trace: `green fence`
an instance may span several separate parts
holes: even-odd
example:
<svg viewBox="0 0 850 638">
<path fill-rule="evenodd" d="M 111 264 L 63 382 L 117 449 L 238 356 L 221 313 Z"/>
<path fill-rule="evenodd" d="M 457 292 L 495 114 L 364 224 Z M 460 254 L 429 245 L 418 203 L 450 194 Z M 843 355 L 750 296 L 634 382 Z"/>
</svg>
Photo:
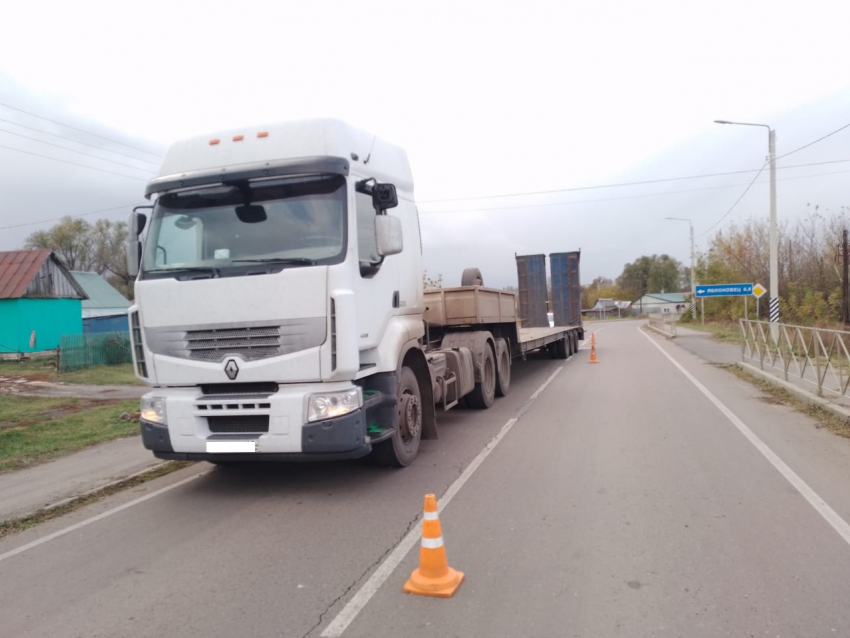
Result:
<svg viewBox="0 0 850 638">
<path fill-rule="evenodd" d="M 106 332 L 101 333 L 62 335 L 59 353 L 59 367 L 61 371 L 75 370 L 102 365 L 115 365 L 132 363 L 132 348 L 128 332 Z"/>
</svg>

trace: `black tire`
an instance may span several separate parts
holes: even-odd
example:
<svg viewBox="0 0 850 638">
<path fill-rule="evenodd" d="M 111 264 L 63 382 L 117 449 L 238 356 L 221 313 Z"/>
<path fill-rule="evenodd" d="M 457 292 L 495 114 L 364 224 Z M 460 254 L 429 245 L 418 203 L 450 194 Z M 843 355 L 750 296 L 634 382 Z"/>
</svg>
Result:
<svg viewBox="0 0 850 638">
<path fill-rule="evenodd" d="M 575 332 L 570 332 L 568 338 L 569 352 L 569 356 L 574 356 L 577 352 L 577 343 L 576 336 Z"/>
<path fill-rule="evenodd" d="M 559 340 L 555 343 L 555 358 L 563 360 L 568 358 L 569 355 L 566 337 Z"/>
<path fill-rule="evenodd" d="M 511 357 L 507 345 L 502 343 L 498 353 L 496 386 L 495 390 L 496 396 L 501 397 L 507 396 L 510 390 L 511 374 Z"/>
<path fill-rule="evenodd" d="M 491 347 L 487 345 L 484 352 L 482 366 L 481 381 L 475 384 L 473 391 L 466 397 L 468 406 L 475 409 L 487 409 L 495 402 L 496 382 L 497 372 L 496 374 L 495 356 Z"/>
<path fill-rule="evenodd" d="M 478 268 L 468 268 L 463 271 L 461 282 L 461 286 L 484 285 L 482 276 Z"/>
<path fill-rule="evenodd" d="M 400 374 L 397 393 L 398 403 L 398 420 L 397 427 L 391 438 L 376 444 L 373 448 L 371 455 L 374 462 L 379 465 L 389 467 L 405 467 L 411 464 L 417 455 L 421 437 L 423 416 L 422 409 L 421 392 L 415 374 L 411 368 L 403 366 Z"/>
</svg>

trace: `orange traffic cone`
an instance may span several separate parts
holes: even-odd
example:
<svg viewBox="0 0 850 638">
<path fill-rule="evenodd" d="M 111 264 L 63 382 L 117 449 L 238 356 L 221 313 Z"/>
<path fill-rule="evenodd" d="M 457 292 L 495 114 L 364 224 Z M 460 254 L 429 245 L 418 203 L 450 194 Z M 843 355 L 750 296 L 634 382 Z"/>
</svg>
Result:
<svg viewBox="0 0 850 638">
<path fill-rule="evenodd" d="M 595 334 L 595 332 L 592 332 L 591 335 L 591 345 L 596 345 Z"/>
<path fill-rule="evenodd" d="M 424 506 L 424 515 L 419 567 L 413 571 L 409 579 L 402 588 L 405 593 L 417 594 L 438 597 L 449 597 L 453 596 L 464 578 L 464 573 L 455 570 L 448 566 L 447 559 L 437 509 L 436 496 L 428 493 L 425 497 Z"/>
<path fill-rule="evenodd" d="M 595 349 L 595 345 L 591 344 L 591 350 L 589 363 L 594 364 L 599 362 L 596 355 Z"/>
</svg>

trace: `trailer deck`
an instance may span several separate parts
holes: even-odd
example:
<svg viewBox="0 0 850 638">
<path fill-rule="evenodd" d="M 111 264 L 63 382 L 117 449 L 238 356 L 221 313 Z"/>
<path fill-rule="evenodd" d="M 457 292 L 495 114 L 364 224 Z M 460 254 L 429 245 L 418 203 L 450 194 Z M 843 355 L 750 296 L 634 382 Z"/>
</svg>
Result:
<svg viewBox="0 0 850 638">
<path fill-rule="evenodd" d="M 545 346 L 560 339 L 564 338 L 565 333 L 575 330 L 579 330 L 580 326 L 556 326 L 554 327 L 542 327 L 520 328 L 519 333 L 519 345 L 523 354 Z"/>
</svg>

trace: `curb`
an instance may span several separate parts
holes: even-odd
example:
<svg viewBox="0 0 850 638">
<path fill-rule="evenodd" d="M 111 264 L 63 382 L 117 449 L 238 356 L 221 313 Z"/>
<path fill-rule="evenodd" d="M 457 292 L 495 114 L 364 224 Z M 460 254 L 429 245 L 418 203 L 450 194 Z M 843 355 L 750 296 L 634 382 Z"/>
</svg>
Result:
<svg viewBox="0 0 850 638">
<path fill-rule="evenodd" d="M 839 406 L 826 399 L 819 397 L 812 393 L 782 379 L 776 377 L 764 371 L 759 368 L 745 362 L 738 362 L 736 365 L 743 370 L 762 380 L 769 382 L 782 388 L 801 400 L 807 403 L 824 409 L 841 418 L 850 420 L 850 409 Z"/>
<path fill-rule="evenodd" d="M 644 325 L 651 330 L 663 336 L 668 339 L 672 339 L 675 338 L 675 335 L 672 335 L 647 323 Z"/>
<path fill-rule="evenodd" d="M 46 513 L 61 507 L 76 500 L 87 497 L 91 495 L 155 471 L 161 468 L 169 462 L 164 461 L 127 476 L 112 481 L 81 493 L 70 496 L 46 505 L 42 506 L 36 508 L 0 522 L 6 522 L 9 520 L 15 520 L 28 517 L 40 513 Z"/>
</svg>

